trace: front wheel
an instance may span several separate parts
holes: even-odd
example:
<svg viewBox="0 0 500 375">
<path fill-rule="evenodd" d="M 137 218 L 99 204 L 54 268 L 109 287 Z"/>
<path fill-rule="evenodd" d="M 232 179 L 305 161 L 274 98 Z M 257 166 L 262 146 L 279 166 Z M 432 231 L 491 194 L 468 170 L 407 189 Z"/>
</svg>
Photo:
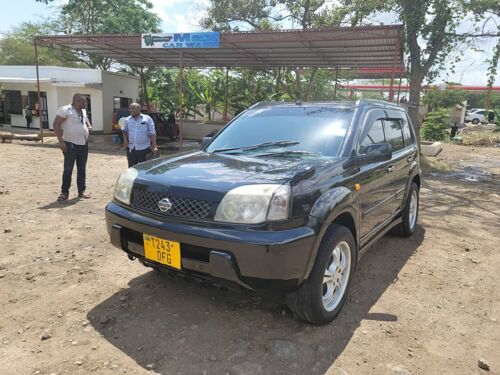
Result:
<svg viewBox="0 0 500 375">
<path fill-rule="evenodd" d="M 472 121 L 473 124 L 478 124 L 479 123 L 479 119 L 478 118 L 474 118 Z"/>
<path fill-rule="evenodd" d="M 287 295 L 287 303 L 290 309 L 301 319 L 316 325 L 329 323 L 337 316 L 346 300 L 352 276 L 354 271 L 357 258 L 356 243 L 350 230 L 341 225 L 333 224 L 324 238 L 320 247 L 312 270 L 308 278 L 297 291 Z"/>
</svg>

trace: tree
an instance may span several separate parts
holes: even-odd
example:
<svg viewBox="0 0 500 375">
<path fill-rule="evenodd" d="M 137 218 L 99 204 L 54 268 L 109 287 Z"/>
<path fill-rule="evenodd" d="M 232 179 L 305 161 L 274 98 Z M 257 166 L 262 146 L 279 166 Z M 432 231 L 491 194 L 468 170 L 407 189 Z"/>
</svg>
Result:
<svg viewBox="0 0 500 375">
<path fill-rule="evenodd" d="M 0 65 L 30 65 L 34 64 L 35 56 L 33 41 L 36 35 L 48 35 L 53 33 L 55 26 L 53 22 L 48 21 L 39 23 L 25 22 L 16 27 L 10 32 L 4 35 L 0 41 Z M 72 53 L 64 52 L 48 48 L 40 47 L 38 51 L 39 62 L 43 65 L 61 65 L 71 67 L 79 67 L 81 65 Z"/>
<path fill-rule="evenodd" d="M 160 19 L 156 14 L 152 12 L 152 4 L 146 0 L 69 0 L 61 9 L 61 13 L 57 21 L 59 30 L 65 34 L 94 34 L 142 32 L 159 32 Z M 104 70 L 109 70 L 113 62 L 112 59 L 96 56 L 89 56 L 85 54 L 79 54 L 80 60 L 91 68 L 98 68 Z"/>
<path fill-rule="evenodd" d="M 299 28 L 304 29 L 323 27 L 335 27 L 344 24 L 356 25 L 366 17 L 373 7 L 367 8 L 359 7 L 352 11 L 351 7 L 338 7 L 334 3 L 324 0 L 258 0 L 254 1 L 234 0 L 211 0 L 207 12 L 207 16 L 201 21 L 201 25 L 207 29 L 239 31 L 241 29 L 249 29 L 259 31 L 274 29 L 279 29 L 291 23 Z M 319 73 L 317 68 L 308 71 L 303 75 L 296 70 L 295 77 L 299 84 L 299 90 L 296 89 L 295 80 L 291 75 L 291 70 L 286 68 L 263 71 L 260 79 L 267 74 L 273 75 L 268 82 L 275 82 L 276 92 L 270 94 L 249 89 L 246 95 L 240 95 L 248 89 L 244 87 L 236 94 L 246 102 L 250 98 L 264 97 L 268 99 L 274 98 L 303 99 L 325 99 L 333 96 L 331 91 L 334 86 L 331 82 L 333 75 L 329 72 Z M 243 78 L 247 73 L 256 74 L 254 70 L 241 70 Z M 375 0 L 370 0 L 366 2 L 370 4 Z M 283 82 L 288 82 L 284 86 Z"/>
<path fill-rule="evenodd" d="M 430 90 L 426 91 L 423 98 L 423 102 L 429 106 L 429 110 L 431 113 L 434 109 L 441 108 L 449 108 L 453 107 L 457 104 L 461 105 L 466 98 L 466 92 L 459 90 L 441 90 L 435 87 Z"/>
<path fill-rule="evenodd" d="M 473 39 L 485 37 L 493 37 L 497 34 L 480 27 L 480 22 L 490 16 L 498 19 L 499 12 L 489 15 L 482 10 L 487 9 L 498 9 L 498 0 L 451 0 L 447 1 L 439 0 L 391 0 L 386 2 L 378 1 L 372 2 L 370 14 L 376 17 L 379 10 L 393 11 L 400 22 L 404 23 L 404 37 L 405 47 L 409 56 L 409 78 L 410 82 L 409 105 L 409 114 L 416 129 L 420 127 L 418 108 L 420 104 L 420 96 L 423 80 L 433 81 L 439 72 L 445 68 L 453 70 L 456 62 L 460 59 L 460 55 L 453 57 L 453 53 L 457 51 L 458 46 L 464 46 Z M 367 3 L 362 0 L 344 0 L 343 5 L 367 10 Z M 468 22 L 476 25 L 472 32 L 461 32 L 461 27 Z M 470 17 L 471 13 L 475 15 L 475 22 L 471 22 Z M 483 8 L 478 8 L 481 3 Z"/>
<path fill-rule="evenodd" d="M 463 17 L 463 10 L 456 1 L 429 0 L 425 1 L 397 0 L 395 5 L 400 19 L 405 25 L 405 38 L 409 59 L 410 70 L 409 115 L 419 135 L 420 122 L 419 115 L 420 96 L 423 80 L 427 77 L 433 78 L 443 66 L 447 57 L 460 40 L 454 35 L 459 20 Z"/>
<path fill-rule="evenodd" d="M 422 139 L 430 141 L 440 141 L 446 139 L 446 130 L 448 127 L 448 122 L 449 116 L 448 111 L 444 109 L 441 109 L 434 112 L 428 113 L 426 117 L 420 130 L 420 134 Z"/>
<path fill-rule="evenodd" d="M 160 18 L 152 10 L 153 5 L 147 0 L 70 0 L 62 6 L 61 13 L 58 19 L 61 31 L 67 34 L 93 34 L 158 32 L 160 31 Z M 154 73 L 154 68 L 146 68 L 142 66 L 131 66 L 125 71 L 139 76 L 141 88 L 141 100 L 145 105 L 149 104 L 148 91 L 148 83 Z M 84 54 L 79 54 L 80 60 L 91 68 L 98 68 L 104 70 L 109 70 L 113 64 L 113 60 L 109 58 Z"/>
<path fill-rule="evenodd" d="M 487 111 L 490 107 L 491 103 L 491 89 L 494 83 L 497 73 L 497 68 L 499 63 L 500 51 L 500 23 L 498 19 L 500 14 L 500 2 L 497 0 L 470 0 L 465 2 L 464 6 L 475 15 L 475 21 L 479 22 L 481 19 L 485 19 L 481 27 L 475 29 L 484 31 L 488 23 L 494 23 L 496 26 L 496 35 L 497 39 L 495 48 L 493 50 L 492 57 L 486 61 L 489 65 L 488 70 L 488 78 L 487 82 L 488 90 L 484 102 L 484 106 Z"/>
</svg>

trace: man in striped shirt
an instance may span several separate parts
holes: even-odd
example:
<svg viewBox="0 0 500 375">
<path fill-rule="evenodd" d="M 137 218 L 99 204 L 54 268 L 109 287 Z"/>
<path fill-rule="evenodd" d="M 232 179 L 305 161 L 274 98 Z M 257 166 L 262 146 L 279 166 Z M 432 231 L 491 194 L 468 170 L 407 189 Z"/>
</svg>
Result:
<svg viewBox="0 0 500 375">
<path fill-rule="evenodd" d="M 127 151 L 128 166 L 131 167 L 146 160 L 149 153 L 158 154 L 155 125 L 151 117 L 141 113 L 141 106 L 137 103 L 131 103 L 129 109 L 131 115 L 126 118 L 124 128 L 122 129 L 124 137 L 124 146 Z"/>
</svg>

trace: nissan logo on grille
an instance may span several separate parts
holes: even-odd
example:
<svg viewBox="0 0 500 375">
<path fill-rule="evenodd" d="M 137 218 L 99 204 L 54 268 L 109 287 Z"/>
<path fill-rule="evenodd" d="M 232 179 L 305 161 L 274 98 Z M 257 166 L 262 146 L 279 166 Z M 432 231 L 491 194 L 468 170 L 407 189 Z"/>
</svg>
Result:
<svg viewBox="0 0 500 375">
<path fill-rule="evenodd" d="M 160 211 L 164 213 L 168 211 L 172 208 L 172 204 L 170 200 L 167 198 L 162 198 L 158 203 L 158 207 L 160 210 Z"/>
</svg>

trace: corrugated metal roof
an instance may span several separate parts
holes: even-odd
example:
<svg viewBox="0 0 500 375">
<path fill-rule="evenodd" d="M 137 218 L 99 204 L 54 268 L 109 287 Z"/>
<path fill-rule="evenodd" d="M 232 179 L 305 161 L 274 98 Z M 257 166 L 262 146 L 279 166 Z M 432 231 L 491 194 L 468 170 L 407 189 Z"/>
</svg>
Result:
<svg viewBox="0 0 500 375">
<path fill-rule="evenodd" d="M 184 66 L 201 68 L 218 67 L 250 67 L 271 68 L 275 67 L 306 68 L 316 67 L 325 68 L 396 68 L 401 70 L 403 64 L 402 25 L 393 25 L 389 26 L 347 27 L 328 29 L 225 33 L 221 33 L 220 48 L 182 49 Z M 181 49 L 141 49 L 141 34 L 112 34 L 110 35 L 64 35 L 36 37 L 37 44 L 59 48 L 67 48 L 114 59 L 131 65 L 179 67 Z"/>
</svg>

